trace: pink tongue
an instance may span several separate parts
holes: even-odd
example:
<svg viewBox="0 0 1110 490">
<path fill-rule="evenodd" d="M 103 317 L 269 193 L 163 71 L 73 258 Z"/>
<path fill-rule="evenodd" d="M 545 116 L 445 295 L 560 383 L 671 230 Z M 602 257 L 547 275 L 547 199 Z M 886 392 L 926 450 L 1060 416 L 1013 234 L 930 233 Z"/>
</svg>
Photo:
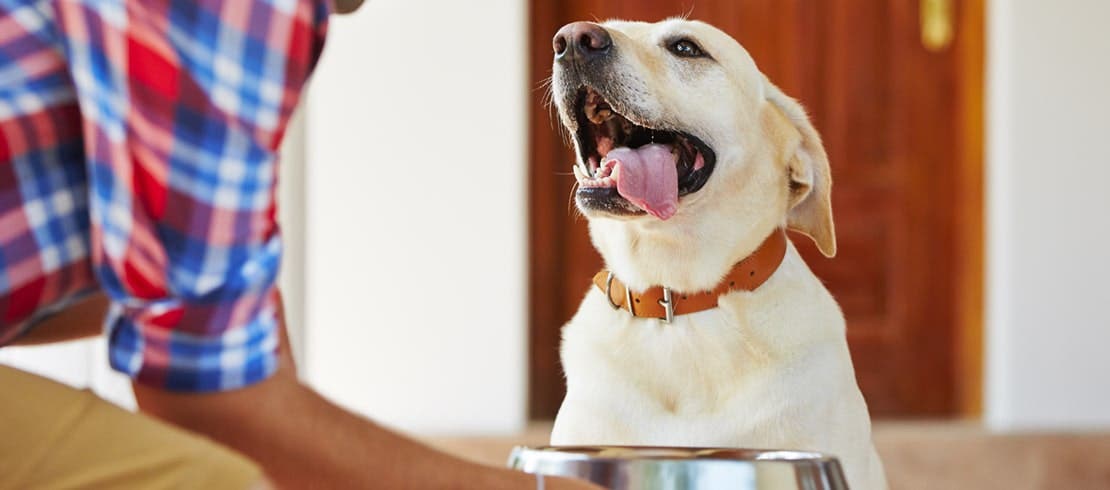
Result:
<svg viewBox="0 0 1110 490">
<path fill-rule="evenodd" d="M 678 192 L 676 159 L 669 146 L 658 144 L 651 144 L 635 149 L 622 147 L 611 150 L 606 156 L 606 160 L 616 160 L 611 177 L 616 181 L 619 194 L 655 217 L 665 220 L 673 216 L 677 209 Z"/>
</svg>

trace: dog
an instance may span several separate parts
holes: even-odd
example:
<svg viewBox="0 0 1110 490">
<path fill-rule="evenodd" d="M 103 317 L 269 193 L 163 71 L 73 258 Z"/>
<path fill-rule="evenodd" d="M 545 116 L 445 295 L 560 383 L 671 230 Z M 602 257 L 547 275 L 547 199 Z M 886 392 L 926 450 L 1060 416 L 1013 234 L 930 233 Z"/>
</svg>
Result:
<svg viewBox="0 0 1110 490">
<path fill-rule="evenodd" d="M 562 332 L 561 353 L 568 389 L 552 429 L 551 444 L 784 448 L 825 452 L 839 457 L 852 489 L 886 489 L 883 468 L 872 443 L 869 413 L 854 376 L 841 309 L 786 236 L 786 228 L 810 237 L 827 258 L 836 254 L 829 161 L 818 134 L 800 104 L 772 84 L 737 40 L 704 22 L 670 19 L 656 23 L 619 21 L 571 23 L 559 30 L 553 41 L 555 56 L 551 85 L 554 104 L 577 153 L 575 202 L 588 221 L 591 239 L 607 264 Z"/>
</svg>

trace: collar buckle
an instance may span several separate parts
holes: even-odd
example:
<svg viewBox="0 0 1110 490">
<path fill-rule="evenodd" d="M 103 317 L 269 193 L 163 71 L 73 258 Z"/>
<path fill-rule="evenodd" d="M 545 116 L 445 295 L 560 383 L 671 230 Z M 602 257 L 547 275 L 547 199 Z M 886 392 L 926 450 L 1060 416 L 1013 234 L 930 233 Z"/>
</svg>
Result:
<svg viewBox="0 0 1110 490">
<path fill-rule="evenodd" d="M 615 275 L 609 271 L 607 276 L 605 294 L 610 306 L 615 310 L 621 310 L 620 306 L 613 302 L 611 294 L 612 284 Z M 625 287 L 625 303 L 630 314 L 636 316 L 633 305 L 634 301 L 631 291 L 626 285 Z"/>
<path fill-rule="evenodd" d="M 674 302 L 672 296 L 671 288 L 663 287 L 663 298 L 657 302 L 664 307 L 665 315 L 664 322 L 669 324 L 673 321 L 674 315 Z"/>
<path fill-rule="evenodd" d="M 614 303 L 611 295 L 612 283 L 615 275 L 611 272 L 608 273 L 605 292 L 606 298 L 610 306 L 615 310 L 619 310 L 621 309 L 620 305 Z M 634 314 L 631 303 L 632 303 L 631 294 L 626 286 L 626 302 L 630 313 Z"/>
</svg>

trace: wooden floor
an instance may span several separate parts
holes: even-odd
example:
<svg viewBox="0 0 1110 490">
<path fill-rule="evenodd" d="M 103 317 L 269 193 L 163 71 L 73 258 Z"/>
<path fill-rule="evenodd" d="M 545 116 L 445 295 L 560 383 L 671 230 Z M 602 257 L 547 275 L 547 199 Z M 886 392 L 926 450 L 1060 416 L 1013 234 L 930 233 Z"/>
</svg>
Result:
<svg viewBox="0 0 1110 490">
<path fill-rule="evenodd" d="M 884 463 L 892 489 L 1004 489 L 1009 490 L 1110 489 L 1110 432 L 1095 434 L 991 434 L 975 423 L 959 422 L 937 422 L 897 423 L 876 423 L 874 438 Z M 504 465 L 513 445 L 544 445 L 550 425 L 537 422 L 517 438 L 435 438 L 428 441 L 444 450 L 463 457 L 491 465 Z"/>
</svg>

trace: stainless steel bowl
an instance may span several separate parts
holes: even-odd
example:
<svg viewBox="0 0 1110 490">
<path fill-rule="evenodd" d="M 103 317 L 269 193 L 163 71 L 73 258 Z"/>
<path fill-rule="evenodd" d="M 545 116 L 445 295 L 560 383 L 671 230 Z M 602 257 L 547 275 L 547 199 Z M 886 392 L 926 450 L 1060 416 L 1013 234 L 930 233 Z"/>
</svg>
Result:
<svg viewBox="0 0 1110 490">
<path fill-rule="evenodd" d="M 515 447 L 510 457 L 508 466 L 528 473 L 584 479 L 613 490 L 839 490 L 848 488 L 840 465 L 836 457 L 812 452 L 706 448 L 621 447 Z"/>
</svg>

